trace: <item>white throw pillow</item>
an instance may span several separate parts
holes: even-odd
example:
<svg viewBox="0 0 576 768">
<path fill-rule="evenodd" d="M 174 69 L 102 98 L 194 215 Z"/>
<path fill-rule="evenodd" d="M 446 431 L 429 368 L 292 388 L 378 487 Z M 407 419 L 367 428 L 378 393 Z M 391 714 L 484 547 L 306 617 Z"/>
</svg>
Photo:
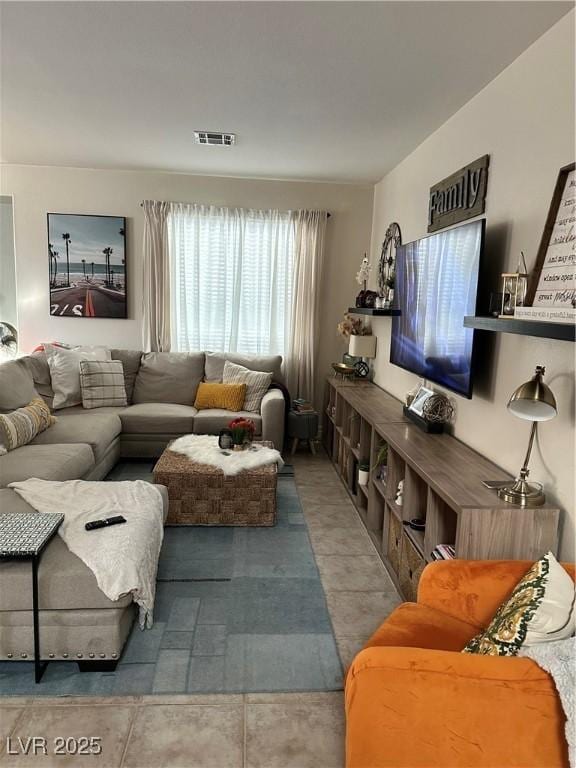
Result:
<svg viewBox="0 0 576 768">
<path fill-rule="evenodd" d="M 52 387 L 54 392 L 53 409 L 56 410 L 80 404 L 82 400 L 80 380 L 80 360 L 90 360 L 105 361 L 111 359 L 110 351 L 104 347 L 78 347 L 71 349 L 66 349 L 45 343 L 44 347 L 50 372 Z"/>
<path fill-rule="evenodd" d="M 529 622 L 524 646 L 530 646 L 567 638 L 574 635 L 576 629 L 575 614 L 575 583 L 566 571 L 558 562 L 550 551 L 546 556 L 549 568 L 544 597 Z"/>
<path fill-rule="evenodd" d="M 244 405 L 244 411 L 259 413 L 262 400 L 269 388 L 272 380 L 273 373 L 251 371 L 243 366 L 232 363 L 226 359 L 223 374 L 223 383 L 228 384 L 246 384 L 246 393 Z"/>
<path fill-rule="evenodd" d="M 488 627 L 469 641 L 462 652 L 474 654 L 509 656 L 517 655 L 520 648 L 524 646 L 528 647 L 568 638 L 575 633 L 575 584 L 571 577 L 557 561 L 552 553 L 548 552 L 530 568 L 518 583 L 509 597 L 501 604 Z"/>
</svg>

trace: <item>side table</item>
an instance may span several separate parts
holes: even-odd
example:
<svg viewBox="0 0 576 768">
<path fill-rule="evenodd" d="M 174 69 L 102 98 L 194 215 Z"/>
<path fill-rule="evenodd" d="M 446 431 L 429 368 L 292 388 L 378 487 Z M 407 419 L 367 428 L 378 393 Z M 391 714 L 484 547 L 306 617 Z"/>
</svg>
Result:
<svg viewBox="0 0 576 768">
<path fill-rule="evenodd" d="M 314 456 L 316 452 L 313 441 L 316 439 L 318 431 L 318 413 L 314 411 L 299 412 L 291 410 L 288 415 L 288 437 L 292 439 L 291 454 L 293 455 L 297 448 L 300 440 L 308 441 L 307 442 L 311 452 Z"/>
<path fill-rule="evenodd" d="M 38 568 L 42 553 L 48 543 L 56 533 L 64 518 L 64 514 L 54 513 L 25 513 L 5 513 L 0 515 L 0 559 L 17 558 L 31 560 L 32 570 L 32 584 L 35 681 L 38 684 L 49 662 L 41 663 L 40 644 L 38 582 Z"/>
</svg>

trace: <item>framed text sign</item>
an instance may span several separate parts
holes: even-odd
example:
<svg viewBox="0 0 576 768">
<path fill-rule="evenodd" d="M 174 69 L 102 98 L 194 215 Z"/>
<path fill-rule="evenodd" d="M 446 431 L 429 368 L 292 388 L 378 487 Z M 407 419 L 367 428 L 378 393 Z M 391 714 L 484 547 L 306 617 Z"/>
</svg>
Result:
<svg viewBox="0 0 576 768">
<path fill-rule="evenodd" d="M 535 307 L 546 307 L 571 308 L 576 306 L 576 164 L 571 164 L 561 169 L 559 173 L 540 245 L 537 255 L 535 268 L 531 278 L 526 303 Z"/>
<path fill-rule="evenodd" d="M 428 223 L 428 232 L 433 232 L 484 213 L 489 161 L 489 155 L 485 155 L 430 188 Z"/>
</svg>

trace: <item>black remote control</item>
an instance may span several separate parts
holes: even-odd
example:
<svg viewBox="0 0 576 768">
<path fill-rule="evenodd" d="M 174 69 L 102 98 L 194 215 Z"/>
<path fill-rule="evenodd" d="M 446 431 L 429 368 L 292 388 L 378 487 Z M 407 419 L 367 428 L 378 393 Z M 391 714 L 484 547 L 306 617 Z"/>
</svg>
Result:
<svg viewBox="0 0 576 768">
<path fill-rule="evenodd" d="M 100 520 L 92 521 L 85 524 L 85 528 L 87 531 L 119 524 L 125 523 L 126 519 L 121 515 L 110 517 L 109 518 Z"/>
</svg>

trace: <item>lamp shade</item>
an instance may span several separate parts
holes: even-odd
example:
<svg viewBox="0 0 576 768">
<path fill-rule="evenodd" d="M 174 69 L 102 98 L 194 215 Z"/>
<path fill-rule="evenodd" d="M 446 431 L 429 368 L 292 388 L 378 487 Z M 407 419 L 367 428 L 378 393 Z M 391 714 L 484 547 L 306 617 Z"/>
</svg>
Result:
<svg viewBox="0 0 576 768">
<path fill-rule="evenodd" d="M 508 403 L 508 409 L 515 415 L 523 419 L 533 421 L 546 421 L 554 418 L 557 412 L 556 400 L 551 390 L 542 380 L 545 368 L 538 366 L 534 377 L 529 381 L 524 383 L 514 391 Z"/>
<path fill-rule="evenodd" d="M 376 337 L 373 335 L 351 335 L 349 341 L 349 354 L 354 357 L 371 358 L 375 358 L 376 354 Z"/>
</svg>

